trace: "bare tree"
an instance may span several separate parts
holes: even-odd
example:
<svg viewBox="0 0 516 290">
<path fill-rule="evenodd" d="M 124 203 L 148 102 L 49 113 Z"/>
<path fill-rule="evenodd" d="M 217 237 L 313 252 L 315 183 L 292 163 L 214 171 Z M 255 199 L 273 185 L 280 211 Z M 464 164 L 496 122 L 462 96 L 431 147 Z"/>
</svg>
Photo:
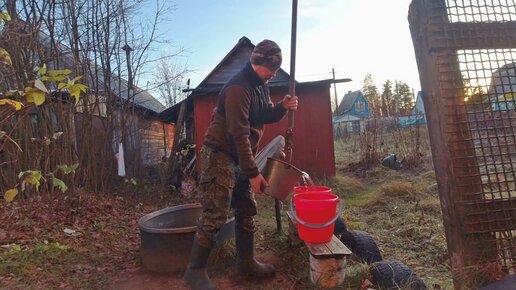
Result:
<svg viewBox="0 0 516 290">
<path fill-rule="evenodd" d="M 185 80 L 186 75 L 190 72 L 185 65 L 181 65 L 176 62 L 174 62 L 172 58 L 163 58 L 160 59 L 156 68 L 154 85 L 159 93 L 160 99 L 164 102 L 166 107 L 171 107 L 185 98 L 185 94 L 182 89 L 187 88 L 189 84 Z"/>
<path fill-rule="evenodd" d="M 157 29 L 175 7 L 167 1 L 153 1 L 155 9 L 151 19 L 144 19 L 139 11 L 146 2 L 141 0 L 73 0 L 65 1 L 43 0 L 36 1 L 22 0 L 9 0 L 5 6 L 17 20 L 11 22 L 0 40 L 13 58 L 13 69 L 16 73 L 11 76 L 11 89 L 23 89 L 26 82 L 34 80 L 34 69 L 46 65 L 51 69 L 71 69 L 75 75 L 83 76 L 82 81 L 88 85 L 89 91 L 78 105 L 58 102 L 48 103 L 48 109 L 39 109 L 38 114 L 27 114 L 25 119 L 20 119 L 17 127 L 11 128 L 9 123 L 2 124 L 20 140 L 20 145 L 33 146 L 31 126 L 38 125 L 42 129 L 37 133 L 43 136 L 51 136 L 53 130 L 51 118 L 78 116 L 73 127 L 62 128 L 68 135 L 52 153 L 44 151 L 46 155 L 36 158 L 28 151 L 17 157 L 16 162 L 12 167 L 14 172 L 27 168 L 39 169 L 43 166 L 49 168 L 59 162 L 70 163 L 77 161 L 80 165 L 75 182 L 98 191 L 107 191 L 113 183 L 116 163 L 114 153 L 119 142 L 125 142 L 129 148 L 138 137 L 138 129 L 134 122 L 138 109 L 135 98 L 142 91 L 139 80 L 146 81 L 145 77 L 159 58 L 153 58 L 152 53 L 165 42 Z M 50 108 L 64 105 L 65 109 L 54 110 Z M 49 112 L 61 112 L 63 116 L 54 116 Z M 7 179 L 17 175 L 8 174 L 2 169 Z M 75 135 L 74 128 L 81 133 Z M 131 50 L 121 50 L 129 46 Z"/>
</svg>

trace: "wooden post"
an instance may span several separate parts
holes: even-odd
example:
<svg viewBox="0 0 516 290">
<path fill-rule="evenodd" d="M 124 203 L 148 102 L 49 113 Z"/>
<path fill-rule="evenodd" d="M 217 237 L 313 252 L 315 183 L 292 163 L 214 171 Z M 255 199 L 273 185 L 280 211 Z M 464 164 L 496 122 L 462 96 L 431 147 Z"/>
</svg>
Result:
<svg viewBox="0 0 516 290">
<path fill-rule="evenodd" d="M 434 166 L 437 178 L 448 251 L 450 256 L 455 289 L 472 288 L 463 277 L 468 277 L 468 271 L 475 271 L 482 263 L 482 252 L 496 247 L 489 234 L 477 233 L 473 235 L 467 232 L 464 225 L 467 218 L 461 203 L 468 200 L 481 198 L 476 193 L 482 192 L 482 183 L 466 107 L 462 76 L 457 57 L 457 47 L 449 47 L 443 44 L 451 43 L 456 44 L 461 42 L 454 39 L 436 41 L 436 35 L 449 35 L 443 32 L 450 25 L 447 14 L 445 1 L 414 0 L 410 5 L 409 18 L 410 26 L 423 93 Z M 479 246 L 479 241 L 485 241 Z"/>
<path fill-rule="evenodd" d="M 182 130 L 184 121 L 184 117 L 186 113 L 187 105 L 187 100 L 184 100 L 181 104 L 179 113 L 174 132 L 173 140 L 173 144 L 170 155 L 168 166 L 168 169 L 169 179 L 171 183 L 172 181 L 176 170 L 175 169 L 177 166 L 177 160 L 175 155 L 178 148 L 177 148 L 179 143 L 180 137 Z"/>
</svg>

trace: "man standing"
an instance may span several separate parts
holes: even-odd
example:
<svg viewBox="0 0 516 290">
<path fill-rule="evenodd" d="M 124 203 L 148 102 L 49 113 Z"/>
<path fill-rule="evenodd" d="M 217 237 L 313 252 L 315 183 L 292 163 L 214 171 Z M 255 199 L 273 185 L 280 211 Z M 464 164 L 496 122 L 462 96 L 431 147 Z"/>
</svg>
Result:
<svg viewBox="0 0 516 290">
<path fill-rule="evenodd" d="M 273 277 L 276 271 L 272 265 L 259 263 L 254 256 L 254 234 L 255 230 L 254 217 L 257 212 L 257 205 L 253 194 L 261 192 L 263 187 L 269 186 L 266 179 L 260 174 L 254 159 L 258 145 L 263 133 L 264 124 L 279 122 L 286 114 L 288 110 L 296 110 L 298 103 L 296 96 L 286 96 L 275 105 L 270 100 L 268 81 L 274 77 L 282 62 L 281 50 L 276 43 L 270 40 L 262 40 L 253 50 L 250 60 L 243 69 L 228 81 L 222 89 L 201 149 L 202 171 L 199 177 L 199 190 L 202 195 L 203 212 L 199 221 L 191 252 L 190 261 L 185 274 L 186 283 L 193 289 L 215 289 L 206 272 L 207 261 L 214 244 L 214 237 L 227 219 L 232 207 L 235 212 L 235 233 L 238 274 L 260 277 Z"/>
</svg>

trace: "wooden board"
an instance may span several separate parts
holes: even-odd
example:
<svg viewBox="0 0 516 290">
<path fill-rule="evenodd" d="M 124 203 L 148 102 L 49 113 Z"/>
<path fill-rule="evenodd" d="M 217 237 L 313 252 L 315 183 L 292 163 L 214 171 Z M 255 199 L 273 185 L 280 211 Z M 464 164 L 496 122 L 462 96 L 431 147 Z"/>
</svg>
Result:
<svg viewBox="0 0 516 290">
<path fill-rule="evenodd" d="M 346 256 L 350 256 L 352 253 L 334 234 L 331 240 L 326 243 L 317 243 L 319 244 L 307 243 L 305 241 L 305 244 L 309 250 L 312 255 L 317 258 L 338 258 Z"/>
</svg>

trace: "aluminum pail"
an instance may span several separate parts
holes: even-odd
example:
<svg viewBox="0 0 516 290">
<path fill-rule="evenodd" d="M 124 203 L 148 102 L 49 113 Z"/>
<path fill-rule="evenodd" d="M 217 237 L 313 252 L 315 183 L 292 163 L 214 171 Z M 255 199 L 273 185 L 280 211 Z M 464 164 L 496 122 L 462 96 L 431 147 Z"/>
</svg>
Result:
<svg viewBox="0 0 516 290">
<path fill-rule="evenodd" d="M 268 181 L 269 185 L 264 191 L 264 193 L 282 201 L 286 200 L 296 184 L 298 184 L 300 178 L 303 176 L 303 172 L 289 163 L 276 159 L 272 158 L 268 158 L 263 174 L 264 178 Z"/>
</svg>

